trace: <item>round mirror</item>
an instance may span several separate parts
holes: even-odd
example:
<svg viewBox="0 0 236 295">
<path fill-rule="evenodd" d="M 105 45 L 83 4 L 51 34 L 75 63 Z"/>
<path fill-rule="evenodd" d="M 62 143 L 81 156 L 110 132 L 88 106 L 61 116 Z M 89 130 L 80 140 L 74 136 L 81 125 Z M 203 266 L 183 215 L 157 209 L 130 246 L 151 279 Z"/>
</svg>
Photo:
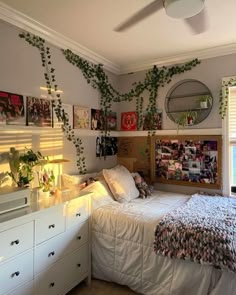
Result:
<svg viewBox="0 0 236 295">
<path fill-rule="evenodd" d="M 211 93 L 209 89 L 206 85 L 201 82 L 197 80 L 189 80 L 191 79 L 181 81 L 174 85 L 169 91 L 165 100 L 165 109 L 168 116 L 171 120 L 180 126 L 189 126 L 198 124 L 207 118 L 207 117 L 211 111 L 213 103 L 213 98 Z"/>
</svg>

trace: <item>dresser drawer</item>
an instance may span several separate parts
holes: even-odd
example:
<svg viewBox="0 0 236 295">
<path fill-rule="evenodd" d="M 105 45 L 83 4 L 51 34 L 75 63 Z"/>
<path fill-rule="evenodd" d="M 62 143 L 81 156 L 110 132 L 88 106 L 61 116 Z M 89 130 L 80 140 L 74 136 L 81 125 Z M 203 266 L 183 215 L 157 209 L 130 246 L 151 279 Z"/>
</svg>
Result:
<svg viewBox="0 0 236 295">
<path fill-rule="evenodd" d="M 1 262 L 7 260 L 7 259 L 20 253 L 33 247 L 33 243 L 34 243 L 33 239 L 34 233 L 33 222 L 29 222 L 29 223 L 24 224 L 5 231 L 0 233 L 0 252 Z"/>
<path fill-rule="evenodd" d="M 35 273 L 39 273 L 51 266 L 54 263 L 63 257 L 64 252 L 69 242 L 65 237 L 65 236 L 64 232 L 51 239 L 38 245 L 35 250 Z"/>
<path fill-rule="evenodd" d="M 88 271 L 89 259 L 88 252 L 89 254 L 89 248 L 88 244 L 85 244 L 78 250 L 65 257 L 62 261 L 64 261 L 63 265 L 66 285 L 65 286 L 66 289 L 70 288 L 71 285 L 74 285 L 74 281 L 79 283 L 81 281 L 81 277 L 85 275 Z"/>
<path fill-rule="evenodd" d="M 64 255 L 66 255 L 74 251 L 79 248 L 83 244 L 88 242 L 88 230 L 89 232 L 88 224 L 88 220 L 84 221 L 86 222 L 81 223 L 74 227 L 68 230 L 65 234 L 65 240 L 69 241 L 68 242 L 64 252 Z"/>
<path fill-rule="evenodd" d="M 25 254 L 19 256 L 15 259 L 11 260 L 8 262 L 0 264 L 0 294 L 3 294 L 21 285 L 26 282 L 33 280 L 33 251 L 30 251 Z"/>
<path fill-rule="evenodd" d="M 63 210 L 64 206 L 58 206 L 45 210 L 46 212 L 40 216 L 40 217 L 35 220 L 35 229 L 36 231 L 35 236 L 36 244 L 42 243 L 43 242 L 65 231 L 65 219 Z"/>
<path fill-rule="evenodd" d="M 23 285 L 21 285 L 21 286 L 6 294 L 7 295 L 30 295 L 35 294 L 34 290 L 34 286 L 33 281 L 27 283 Z"/>
<path fill-rule="evenodd" d="M 67 207 L 66 218 L 66 227 L 69 228 L 78 224 L 79 223 L 84 221 L 88 219 L 89 213 L 89 209 L 88 200 L 89 202 L 88 196 L 84 196 L 86 197 L 80 197 L 70 202 L 69 203 Z"/>
<path fill-rule="evenodd" d="M 36 276 L 35 281 L 36 294 L 39 295 L 56 295 L 63 294 L 64 286 L 65 282 L 64 279 L 64 271 L 63 265 L 61 261 L 52 266 L 52 267 L 41 273 Z"/>
</svg>

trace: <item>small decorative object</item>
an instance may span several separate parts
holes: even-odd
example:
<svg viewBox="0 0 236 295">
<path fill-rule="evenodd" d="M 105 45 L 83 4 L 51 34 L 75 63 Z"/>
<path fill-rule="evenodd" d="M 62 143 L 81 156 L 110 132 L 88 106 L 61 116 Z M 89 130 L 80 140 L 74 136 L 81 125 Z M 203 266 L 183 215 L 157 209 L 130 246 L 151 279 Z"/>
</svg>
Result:
<svg viewBox="0 0 236 295">
<path fill-rule="evenodd" d="M 47 160 L 38 150 L 36 153 L 31 149 L 26 149 L 24 153 L 20 155 L 19 151 L 15 150 L 16 149 L 12 147 L 10 148 L 9 159 L 9 164 L 11 172 L 8 172 L 8 174 L 12 179 L 18 187 L 24 187 L 29 186 L 30 182 L 34 179 L 33 172 L 33 167 L 40 164 L 47 162 Z"/>
<path fill-rule="evenodd" d="M 125 112 L 121 113 L 121 130 L 124 131 L 133 131 L 137 130 L 137 113 L 135 112 Z"/>
<path fill-rule="evenodd" d="M 85 107 L 81 107 L 81 106 L 74 105 L 73 108 L 73 128 L 76 129 L 89 129 L 89 108 Z"/>
<path fill-rule="evenodd" d="M 54 174 L 52 170 L 48 171 L 50 170 L 43 169 L 45 170 L 43 172 L 39 174 L 39 186 L 41 190 L 40 190 L 40 194 L 46 196 L 53 195 L 55 192 L 55 178 Z M 42 191 L 43 194 L 41 194 Z"/>
<path fill-rule="evenodd" d="M 26 101 L 27 111 L 27 119 L 26 124 L 27 126 L 50 127 L 52 126 L 52 124 L 51 103 L 49 99 L 45 99 L 32 97 L 27 97 L 27 103 Z"/>
<path fill-rule="evenodd" d="M 104 120 L 103 115 L 101 110 L 97 109 L 91 109 L 91 130 L 104 130 Z"/>
<path fill-rule="evenodd" d="M 209 104 L 211 104 L 212 100 L 212 97 L 209 95 L 205 95 L 203 96 L 202 96 L 199 98 L 200 108 L 204 109 L 208 108 Z"/>
</svg>

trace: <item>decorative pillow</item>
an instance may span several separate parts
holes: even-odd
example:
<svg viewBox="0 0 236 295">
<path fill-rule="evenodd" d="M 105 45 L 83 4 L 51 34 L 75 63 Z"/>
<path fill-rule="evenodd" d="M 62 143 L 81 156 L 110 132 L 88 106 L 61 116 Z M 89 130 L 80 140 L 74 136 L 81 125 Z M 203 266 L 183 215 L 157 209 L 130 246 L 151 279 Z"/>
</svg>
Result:
<svg viewBox="0 0 236 295">
<path fill-rule="evenodd" d="M 96 179 L 100 177 L 101 176 L 101 172 L 94 172 L 96 173 L 80 174 L 76 175 L 62 174 L 62 185 L 66 187 L 70 187 L 72 186 L 81 184 L 85 182 L 90 178 L 96 178 Z"/>
<path fill-rule="evenodd" d="M 109 169 L 103 169 L 103 175 L 113 195 L 114 199 L 121 203 L 129 202 L 131 200 L 138 197 L 139 196 L 139 192 L 135 185 L 135 183 L 133 178 L 130 172 L 125 167 L 121 165 L 118 165 L 113 168 Z"/>
<path fill-rule="evenodd" d="M 139 191 L 139 197 L 144 198 L 142 199 L 149 197 L 147 196 L 151 196 L 151 191 L 148 185 L 140 175 L 139 173 L 134 173 L 133 175 L 136 186 Z"/>
<path fill-rule="evenodd" d="M 91 197 L 92 203 L 92 208 L 95 209 L 102 206 L 106 204 L 114 201 L 112 194 L 105 180 L 100 180 L 90 184 L 83 189 L 82 188 L 81 192 L 88 193 L 93 193 Z"/>
</svg>

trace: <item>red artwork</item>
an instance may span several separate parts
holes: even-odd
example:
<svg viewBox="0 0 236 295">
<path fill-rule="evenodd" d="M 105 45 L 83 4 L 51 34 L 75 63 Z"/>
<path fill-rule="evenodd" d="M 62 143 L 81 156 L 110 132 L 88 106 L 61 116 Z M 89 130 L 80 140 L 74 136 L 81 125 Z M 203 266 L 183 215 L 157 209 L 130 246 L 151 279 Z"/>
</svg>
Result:
<svg viewBox="0 0 236 295">
<path fill-rule="evenodd" d="M 132 131 L 137 130 L 137 113 L 135 112 L 125 112 L 121 113 L 121 130 L 124 131 Z"/>
</svg>

